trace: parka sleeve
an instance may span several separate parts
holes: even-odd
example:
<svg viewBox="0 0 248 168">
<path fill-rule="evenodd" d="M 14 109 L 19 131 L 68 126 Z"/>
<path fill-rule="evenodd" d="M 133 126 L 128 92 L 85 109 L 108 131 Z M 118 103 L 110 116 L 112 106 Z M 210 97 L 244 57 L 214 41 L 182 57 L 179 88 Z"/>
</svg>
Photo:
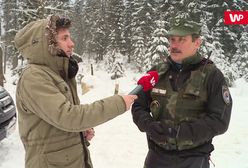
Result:
<svg viewBox="0 0 248 168">
<path fill-rule="evenodd" d="M 199 144 L 207 142 L 211 140 L 215 136 L 224 133 L 228 128 L 230 120 L 232 105 L 232 101 L 231 96 L 228 89 L 227 84 L 223 75 L 219 69 L 217 69 L 213 72 L 212 72 L 208 80 L 207 86 L 208 98 L 206 106 L 207 110 L 207 114 L 203 117 L 192 122 L 184 122 L 180 124 L 178 129 L 177 136 L 177 141 L 183 141 L 187 140 L 192 141 Z"/>
<path fill-rule="evenodd" d="M 103 123 L 125 112 L 126 110 L 125 102 L 121 96 L 117 95 L 105 98 L 101 100 L 96 101 L 90 104 L 85 104 L 75 105 L 69 101 L 67 97 L 62 93 L 57 84 L 53 81 L 51 77 L 45 73 L 41 71 L 29 70 L 32 72 L 27 75 L 23 75 L 20 81 L 20 88 L 18 91 L 23 105 L 30 111 L 45 121 L 57 128 L 65 131 L 72 132 L 79 132 L 98 125 Z"/>
</svg>

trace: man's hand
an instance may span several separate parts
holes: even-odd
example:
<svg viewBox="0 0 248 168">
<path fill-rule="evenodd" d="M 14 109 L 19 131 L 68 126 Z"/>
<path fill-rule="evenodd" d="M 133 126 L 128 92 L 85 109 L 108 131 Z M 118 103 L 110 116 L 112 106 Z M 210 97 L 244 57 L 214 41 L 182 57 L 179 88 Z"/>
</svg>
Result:
<svg viewBox="0 0 248 168">
<path fill-rule="evenodd" d="M 146 131 L 150 138 L 156 142 L 159 143 L 165 143 L 168 137 L 168 135 L 166 135 L 166 131 L 164 131 L 164 129 L 162 127 L 161 122 L 157 121 L 153 121 L 149 123 L 147 127 L 147 131 Z"/>
<path fill-rule="evenodd" d="M 126 111 L 128 111 L 133 103 L 135 99 L 139 98 L 135 95 L 123 95 L 122 97 L 125 102 L 126 106 Z"/>
<path fill-rule="evenodd" d="M 86 140 L 90 141 L 95 135 L 95 132 L 93 128 L 91 128 L 89 129 L 84 132 L 84 137 L 85 135 Z"/>
<path fill-rule="evenodd" d="M 175 138 L 176 134 L 176 130 L 170 127 L 165 124 L 164 124 L 159 121 L 151 121 L 147 126 L 147 131 L 146 131 L 148 135 L 149 135 L 151 139 L 158 143 L 167 143 L 165 142 L 169 139 L 167 138 Z"/>
</svg>

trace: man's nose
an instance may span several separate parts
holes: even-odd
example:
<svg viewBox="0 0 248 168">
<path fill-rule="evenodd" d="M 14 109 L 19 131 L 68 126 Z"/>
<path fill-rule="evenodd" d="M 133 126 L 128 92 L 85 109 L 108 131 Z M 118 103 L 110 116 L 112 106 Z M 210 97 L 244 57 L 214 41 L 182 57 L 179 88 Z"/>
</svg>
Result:
<svg viewBox="0 0 248 168">
<path fill-rule="evenodd" d="M 74 48 L 74 41 L 73 43 L 72 39 L 70 39 L 69 46 L 72 48 Z"/>
<path fill-rule="evenodd" d="M 178 48 L 179 44 L 178 41 L 174 41 L 170 43 L 170 47 L 173 48 Z"/>
</svg>

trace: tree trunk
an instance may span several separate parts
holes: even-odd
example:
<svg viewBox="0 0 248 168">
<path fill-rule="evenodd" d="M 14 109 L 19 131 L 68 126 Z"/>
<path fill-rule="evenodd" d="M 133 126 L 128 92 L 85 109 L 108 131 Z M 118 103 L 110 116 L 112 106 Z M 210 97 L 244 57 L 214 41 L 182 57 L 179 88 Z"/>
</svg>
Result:
<svg viewBox="0 0 248 168">
<path fill-rule="evenodd" d="M 90 64 L 91 68 L 91 74 L 93 77 L 94 73 L 93 66 L 94 65 Z"/>
<path fill-rule="evenodd" d="M 4 77 L 2 64 L 3 56 L 4 55 L 2 47 L 0 45 L 0 84 L 3 88 L 4 86 Z"/>
</svg>

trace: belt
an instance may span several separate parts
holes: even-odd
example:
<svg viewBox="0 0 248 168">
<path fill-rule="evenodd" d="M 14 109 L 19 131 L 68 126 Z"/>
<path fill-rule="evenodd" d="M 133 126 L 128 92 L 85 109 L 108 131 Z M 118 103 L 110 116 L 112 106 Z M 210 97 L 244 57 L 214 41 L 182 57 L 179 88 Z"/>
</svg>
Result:
<svg viewBox="0 0 248 168">
<path fill-rule="evenodd" d="M 160 147 L 160 145 L 155 143 L 154 141 L 150 140 L 150 145 L 149 145 L 151 149 L 153 149 L 155 151 L 162 152 L 177 151 L 178 151 L 178 148 L 176 144 L 172 144 L 166 143 L 168 144 L 162 144 Z"/>
<path fill-rule="evenodd" d="M 213 145 L 209 142 L 194 148 L 185 150 L 178 150 L 177 146 L 172 144 L 168 144 L 168 149 L 164 148 L 160 146 L 154 142 L 150 140 L 148 141 L 149 147 L 149 149 L 154 151 L 155 152 L 162 154 L 169 155 L 175 155 L 183 157 L 188 156 L 199 156 L 208 155 L 214 150 Z"/>
</svg>

